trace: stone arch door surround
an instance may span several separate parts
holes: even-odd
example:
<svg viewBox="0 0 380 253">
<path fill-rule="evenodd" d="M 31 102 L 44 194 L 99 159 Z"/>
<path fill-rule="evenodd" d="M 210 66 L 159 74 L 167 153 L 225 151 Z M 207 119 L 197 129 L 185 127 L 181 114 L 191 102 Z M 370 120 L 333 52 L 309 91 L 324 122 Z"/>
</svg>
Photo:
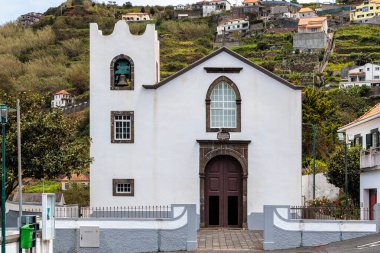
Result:
<svg viewBox="0 0 380 253">
<path fill-rule="evenodd" d="M 200 148 L 199 153 L 199 164 L 200 186 L 200 227 L 206 227 L 205 220 L 205 173 L 206 167 L 209 161 L 215 157 L 224 155 L 234 157 L 240 164 L 242 169 L 243 175 L 242 204 L 243 209 L 242 224 L 243 228 L 247 228 L 247 188 L 248 166 L 248 144 L 252 141 L 248 140 L 230 140 L 226 141 L 210 140 L 197 140 Z"/>
</svg>

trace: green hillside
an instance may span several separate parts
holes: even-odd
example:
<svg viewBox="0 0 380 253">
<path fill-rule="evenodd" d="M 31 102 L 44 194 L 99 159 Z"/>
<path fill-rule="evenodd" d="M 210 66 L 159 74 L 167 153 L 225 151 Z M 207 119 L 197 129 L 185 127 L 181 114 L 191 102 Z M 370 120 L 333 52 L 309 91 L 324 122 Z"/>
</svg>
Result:
<svg viewBox="0 0 380 253">
<path fill-rule="evenodd" d="M 76 95 L 76 101 L 87 101 L 89 92 L 89 23 L 96 22 L 105 35 L 112 33 L 114 25 L 123 13 L 141 11 L 142 6 L 112 6 L 77 0 L 68 2 L 69 4 L 51 8 L 46 12 L 46 16 L 37 24 L 28 29 L 14 23 L 0 26 L 0 90 L 15 94 L 25 91 L 36 91 L 42 93 L 51 93 L 57 90 L 66 89 Z M 377 101 L 368 99 L 369 91 L 365 88 L 355 88 L 344 90 L 325 90 L 322 83 L 315 82 L 316 68 L 323 59 L 323 53 L 315 54 L 303 54 L 293 50 L 291 33 L 259 33 L 241 37 L 241 45 L 231 49 L 250 60 L 283 77 L 296 85 L 312 86 L 318 89 L 310 88 L 305 90 L 303 103 L 303 122 L 317 124 L 317 157 L 325 164 L 339 145 L 336 139 L 336 131 L 338 127 L 352 120 L 364 112 Z M 174 20 L 172 8 L 154 7 L 144 7 L 146 11 L 153 13 L 156 26 L 160 42 L 161 78 L 163 79 L 185 67 L 216 49 L 214 38 L 218 18 L 212 17 L 187 20 Z M 335 35 L 335 47 L 324 73 L 325 84 L 339 82 L 341 67 L 369 62 L 380 61 L 380 27 L 376 26 L 347 24 L 339 28 Z M 310 129 L 305 128 L 303 141 L 304 167 L 309 167 L 311 148 Z M 132 33 L 141 35 L 144 31 L 146 23 L 134 23 L 129 25 Z M 88 130 L 88 120 L 81 127 Z"/>
<path fill-rule="evenodd" d="M 335 82 L 339 82 L 340 78 L 340 70 L 342 67 L 360 65 L 370 62 L 375 62 L 380 63 L 380 28 L 379 26 L 359 24 L 357 25 L 344 26 L 338 29 L 335 35 L 335 46 L 328 65 L 327 65 L 325 73 L 327 81 Z"/>
</svg>

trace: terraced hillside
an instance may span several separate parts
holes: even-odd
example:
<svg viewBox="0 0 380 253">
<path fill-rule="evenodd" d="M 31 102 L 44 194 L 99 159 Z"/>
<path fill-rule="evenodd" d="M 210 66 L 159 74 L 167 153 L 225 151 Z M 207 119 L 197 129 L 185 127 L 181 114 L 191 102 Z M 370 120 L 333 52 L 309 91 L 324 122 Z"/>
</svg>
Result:
<svg viewBox="0 0 380 253">
<path fill-rule="evenodd" d="M 339 28 L 335 35 L 335 47 L 325 71 L 325 79 L 329 82 L 339 82 L 340 78 L 340 68 L 347 66 L 361 65 L 367 62 L 380 62 L 380 27 L 371 25 L 362 25 L 358 24 Z"/>
<path fill-rule="evenodd" d="M 278 33 L 276 34 L 263 34 L 256 36 L 253 38 L 243 40 L 246 45 L 233 48 L 234 51 L 244 56 L 254 62 L 281 76 L 291 82 L 295 84 L 309 85 L 313 83 L 313 75 L 311 74 L 315 69 L 319 61 L 319 55 L 301 54 L 303 53 L 293 52 L 292 37 L 292 33 Z"/>
</svg>

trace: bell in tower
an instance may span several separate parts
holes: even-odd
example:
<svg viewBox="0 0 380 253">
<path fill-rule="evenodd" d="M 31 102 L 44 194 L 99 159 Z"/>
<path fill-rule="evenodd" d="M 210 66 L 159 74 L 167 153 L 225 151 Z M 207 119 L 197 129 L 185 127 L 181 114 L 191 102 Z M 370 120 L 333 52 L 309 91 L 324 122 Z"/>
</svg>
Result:
<svg viewBox="0 0 380 253">
<path fill-rule="evenodd" d="M 116 81 L 115 85 L 122 86 L 129 86 L 130 84 L 129 75 L 130 77 L 130 64 L 127 60 L 123 59 L 116 62 L 116 64 L 115 77 L 116 75 L 115 81 Z"/>
</svg>

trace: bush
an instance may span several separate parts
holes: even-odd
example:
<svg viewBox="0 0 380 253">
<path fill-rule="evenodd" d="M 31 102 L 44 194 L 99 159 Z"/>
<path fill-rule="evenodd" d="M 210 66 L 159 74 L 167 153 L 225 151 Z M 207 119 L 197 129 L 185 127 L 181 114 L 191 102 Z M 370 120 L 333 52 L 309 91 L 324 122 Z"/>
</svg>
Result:
<svg viewBox="0 0 380 253">
<path fill-rule="evenodd" d="M 183 62 L 169 62 L 165 64 L 162 64 L 162 69 L 166 71 L 173 72 L 175 72 L 180 70 L 188 66 L 187 65 L 187 64 Z"/>
<path fill-rule="evenodd" d="M 73 183 L 68 190 L 63 191 L 65 201 L 67 205 L 73 204 L 77 204 L 81 206 L 89 206 L 90 198 L 90 193 L 89 186 L 79 186 L 78 184 L 74 183 Z"/>
<path fill-rule="evenodd" d="M 258 42 L 257 45 L 257 49 L 261 50 L 265 50 L 269 49 L 269 45 L 267 43 L 263 42 Z"/>
<path fill-rule="evenodd" d="M 28 193 L 41 193 L 45 192 L 54 193 L 59 193 L 61 190 L 61 184 L 58 182 L 50 180 L 47 180 L 43 181 L 39 181 L 34 184 L 27 186 L 26 184 L 23 188 L 23 192 Z"/>
<path fill-rule="evenodd" d="M 262 67 L 272 72 L 274 72 L 275 68 L 275 62 L 271 61 L 267 61 L 269 62 L 264 62 L 260 64 Z"/>
</svg>

